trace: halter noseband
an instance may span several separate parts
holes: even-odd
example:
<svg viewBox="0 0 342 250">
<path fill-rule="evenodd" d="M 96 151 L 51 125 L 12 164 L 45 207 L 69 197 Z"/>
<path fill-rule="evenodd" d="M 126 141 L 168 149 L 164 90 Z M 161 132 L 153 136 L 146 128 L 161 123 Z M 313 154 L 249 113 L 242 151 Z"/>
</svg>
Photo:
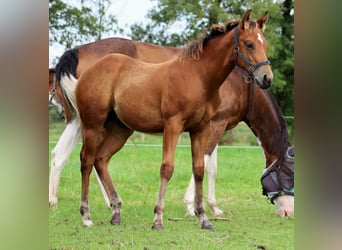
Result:
<svg viewBox="0 0 342 250">
<path fill-rule="evenodd" d="M 235 56 L 236 54 L 235 61 L 235 65 L 241 69 L 243 69 L 238 65 L 237 60 L 239 56 L 248 67 L 248 74 L 247 76 L 242 73 L 243 78 L 244 78 L 247 83 L 251 83 L 254 79 L 254 75 L 253 74 L 256 69 L 264 65 L 269 65 L 270 63 L 270 61 L 268 60 L 261 62 L 255 64 L 250 62 L 244 55 L 240 53 L 238 43 L 238 27 L 237 25 L 234 29 L 234 34 L 235 52 Z"/>
</svg>

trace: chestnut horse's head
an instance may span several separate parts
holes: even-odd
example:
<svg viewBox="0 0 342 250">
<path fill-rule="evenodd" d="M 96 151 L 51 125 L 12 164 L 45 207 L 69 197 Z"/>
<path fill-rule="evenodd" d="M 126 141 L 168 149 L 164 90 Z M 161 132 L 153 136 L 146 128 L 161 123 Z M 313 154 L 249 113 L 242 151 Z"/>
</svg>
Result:
<svg viewBox="0 0 342 250">
<path fill-rule="evenodd" d="M 265 29 L 265 25 L 268 19 L 268 11 L 262 17 L 257 20 L 250 20 L 251 10 L 248 10 L 245 14 L 240 24 L 235 28 L 234 33 L 236 61 L 237 66 L 243 69 L 248 72 L 248 75 L 245 77 L 247 81 L 251 81 L 255 79 L 257 83 L 261 88 L 265 89 L 270 87 L 273 79 L 273 74 L 268 60 L 266 55 L 267 47 L 267 42 L 263 36 L 263 32 Z"/>
</svg>

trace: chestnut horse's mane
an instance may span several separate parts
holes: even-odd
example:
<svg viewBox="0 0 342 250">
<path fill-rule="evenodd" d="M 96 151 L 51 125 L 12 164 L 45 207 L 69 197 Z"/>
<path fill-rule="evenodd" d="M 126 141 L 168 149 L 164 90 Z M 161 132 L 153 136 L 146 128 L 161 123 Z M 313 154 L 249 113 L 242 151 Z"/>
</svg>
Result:
<svg viewBox="0 0 342 250">
<path fill-rule="evenodd" d="M 185 57 L 189 57 L 195 60 L 199 59 L 200 55 L 203 51 L 203 49 L 209 40 L 226 33 L 230 31 L 238 25 L 240 21 L 238 20 L 234 20 L 228 22 L 224 25 L 215 24 L 210 27 L 210 29 L 209 33 L 205 34 L 205 36 L 197 40 L 193 41 L 187 46 L 182 50 L 181 55 Z"/>
</svg>

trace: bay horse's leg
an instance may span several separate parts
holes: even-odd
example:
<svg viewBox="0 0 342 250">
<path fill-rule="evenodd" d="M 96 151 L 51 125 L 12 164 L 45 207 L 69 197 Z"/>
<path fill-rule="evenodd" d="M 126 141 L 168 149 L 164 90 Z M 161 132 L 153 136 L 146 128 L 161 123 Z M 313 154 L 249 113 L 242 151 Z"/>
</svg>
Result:
<svg viewBox="0 0 342 250">
<path fill-rule="evenodd" d="M 95 163 L 95 167 L 103 184 L 110 201 L 110 205 L 112 212 L 111 224 L 116 225 L 121 224 L 121 207 L 122 201 L 119 195 L 114 186 L 111 178 L 108 171 L 108 164 L 111 157 L 122 148 L 129 137 L 133 132 L 133 131 L 122 125 L 112 123 L 113 127 L 112 125 L 110 129 L 107 128 L 107 133 L 103 141 L 99 147 L 96 154 Z"/>
<path fill-rule="evenodd" d="M 208 229 L 213 230 L 212 226 L 205 213 L 203 198 L 203 188 L 204 166 L 204 158 L 205 148 L 207 144 L 210 132 L 210 122 L 200 131 L 194 132 L 190 132 L 191 144 L 193 163 L 193 172 L 195 183 L 195 214 L 199 219 L 201 223 L 201 229 Z"/>
<path fill-rule="evenodd" d="M 160 170 L 160 188 L 157 202 L 154 208 L 154 213 L 155 215 L 153 224 L 152 229 L 159 230 L 163 230 L 163 220 L 164 204 L 164 200 L 166 189 L 168 182 L 173 175 L 174 167 L 174 155 L 178 139 L 181 132 L 182 132 L 183 126 L 182 122 L 177 119 L 177 117 L 172 117 L 174 118 L 169 119 L 165 124 L 163 136 L 163 147 L 162 162 Z"/>
<path fill-rule="evenodd" d="M 79 140 L 80 136 L 80 121 L 77 119 L 75 119 L 68 123 L 56 145 L 51 154 L 51 163 L 49 185 L 49 203 L 50 207 L 57 207 L 58 198 L 57 197 L 61 173 L 68 159 L 72 152 L 75 148 Z"/>
</svg>

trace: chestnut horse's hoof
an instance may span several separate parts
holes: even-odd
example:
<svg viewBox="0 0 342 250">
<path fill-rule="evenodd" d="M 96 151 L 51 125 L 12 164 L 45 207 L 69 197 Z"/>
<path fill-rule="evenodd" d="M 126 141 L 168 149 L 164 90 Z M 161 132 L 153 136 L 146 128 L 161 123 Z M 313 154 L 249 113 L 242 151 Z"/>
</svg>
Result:
<svg viewBox="0 0 342 250">
<path fill-rule="evenodd" d="M 153 224 L 152 229 L 155 230 L 160 231 L 164 229 L 164 228 L 162 224 Z"/>
<path fill-rule="evenodd" d="M 110 222 L 111 222 L 112 225 L 121 225 L 121 218 L 120 214 L 114 214 Z"/>
</svg>

